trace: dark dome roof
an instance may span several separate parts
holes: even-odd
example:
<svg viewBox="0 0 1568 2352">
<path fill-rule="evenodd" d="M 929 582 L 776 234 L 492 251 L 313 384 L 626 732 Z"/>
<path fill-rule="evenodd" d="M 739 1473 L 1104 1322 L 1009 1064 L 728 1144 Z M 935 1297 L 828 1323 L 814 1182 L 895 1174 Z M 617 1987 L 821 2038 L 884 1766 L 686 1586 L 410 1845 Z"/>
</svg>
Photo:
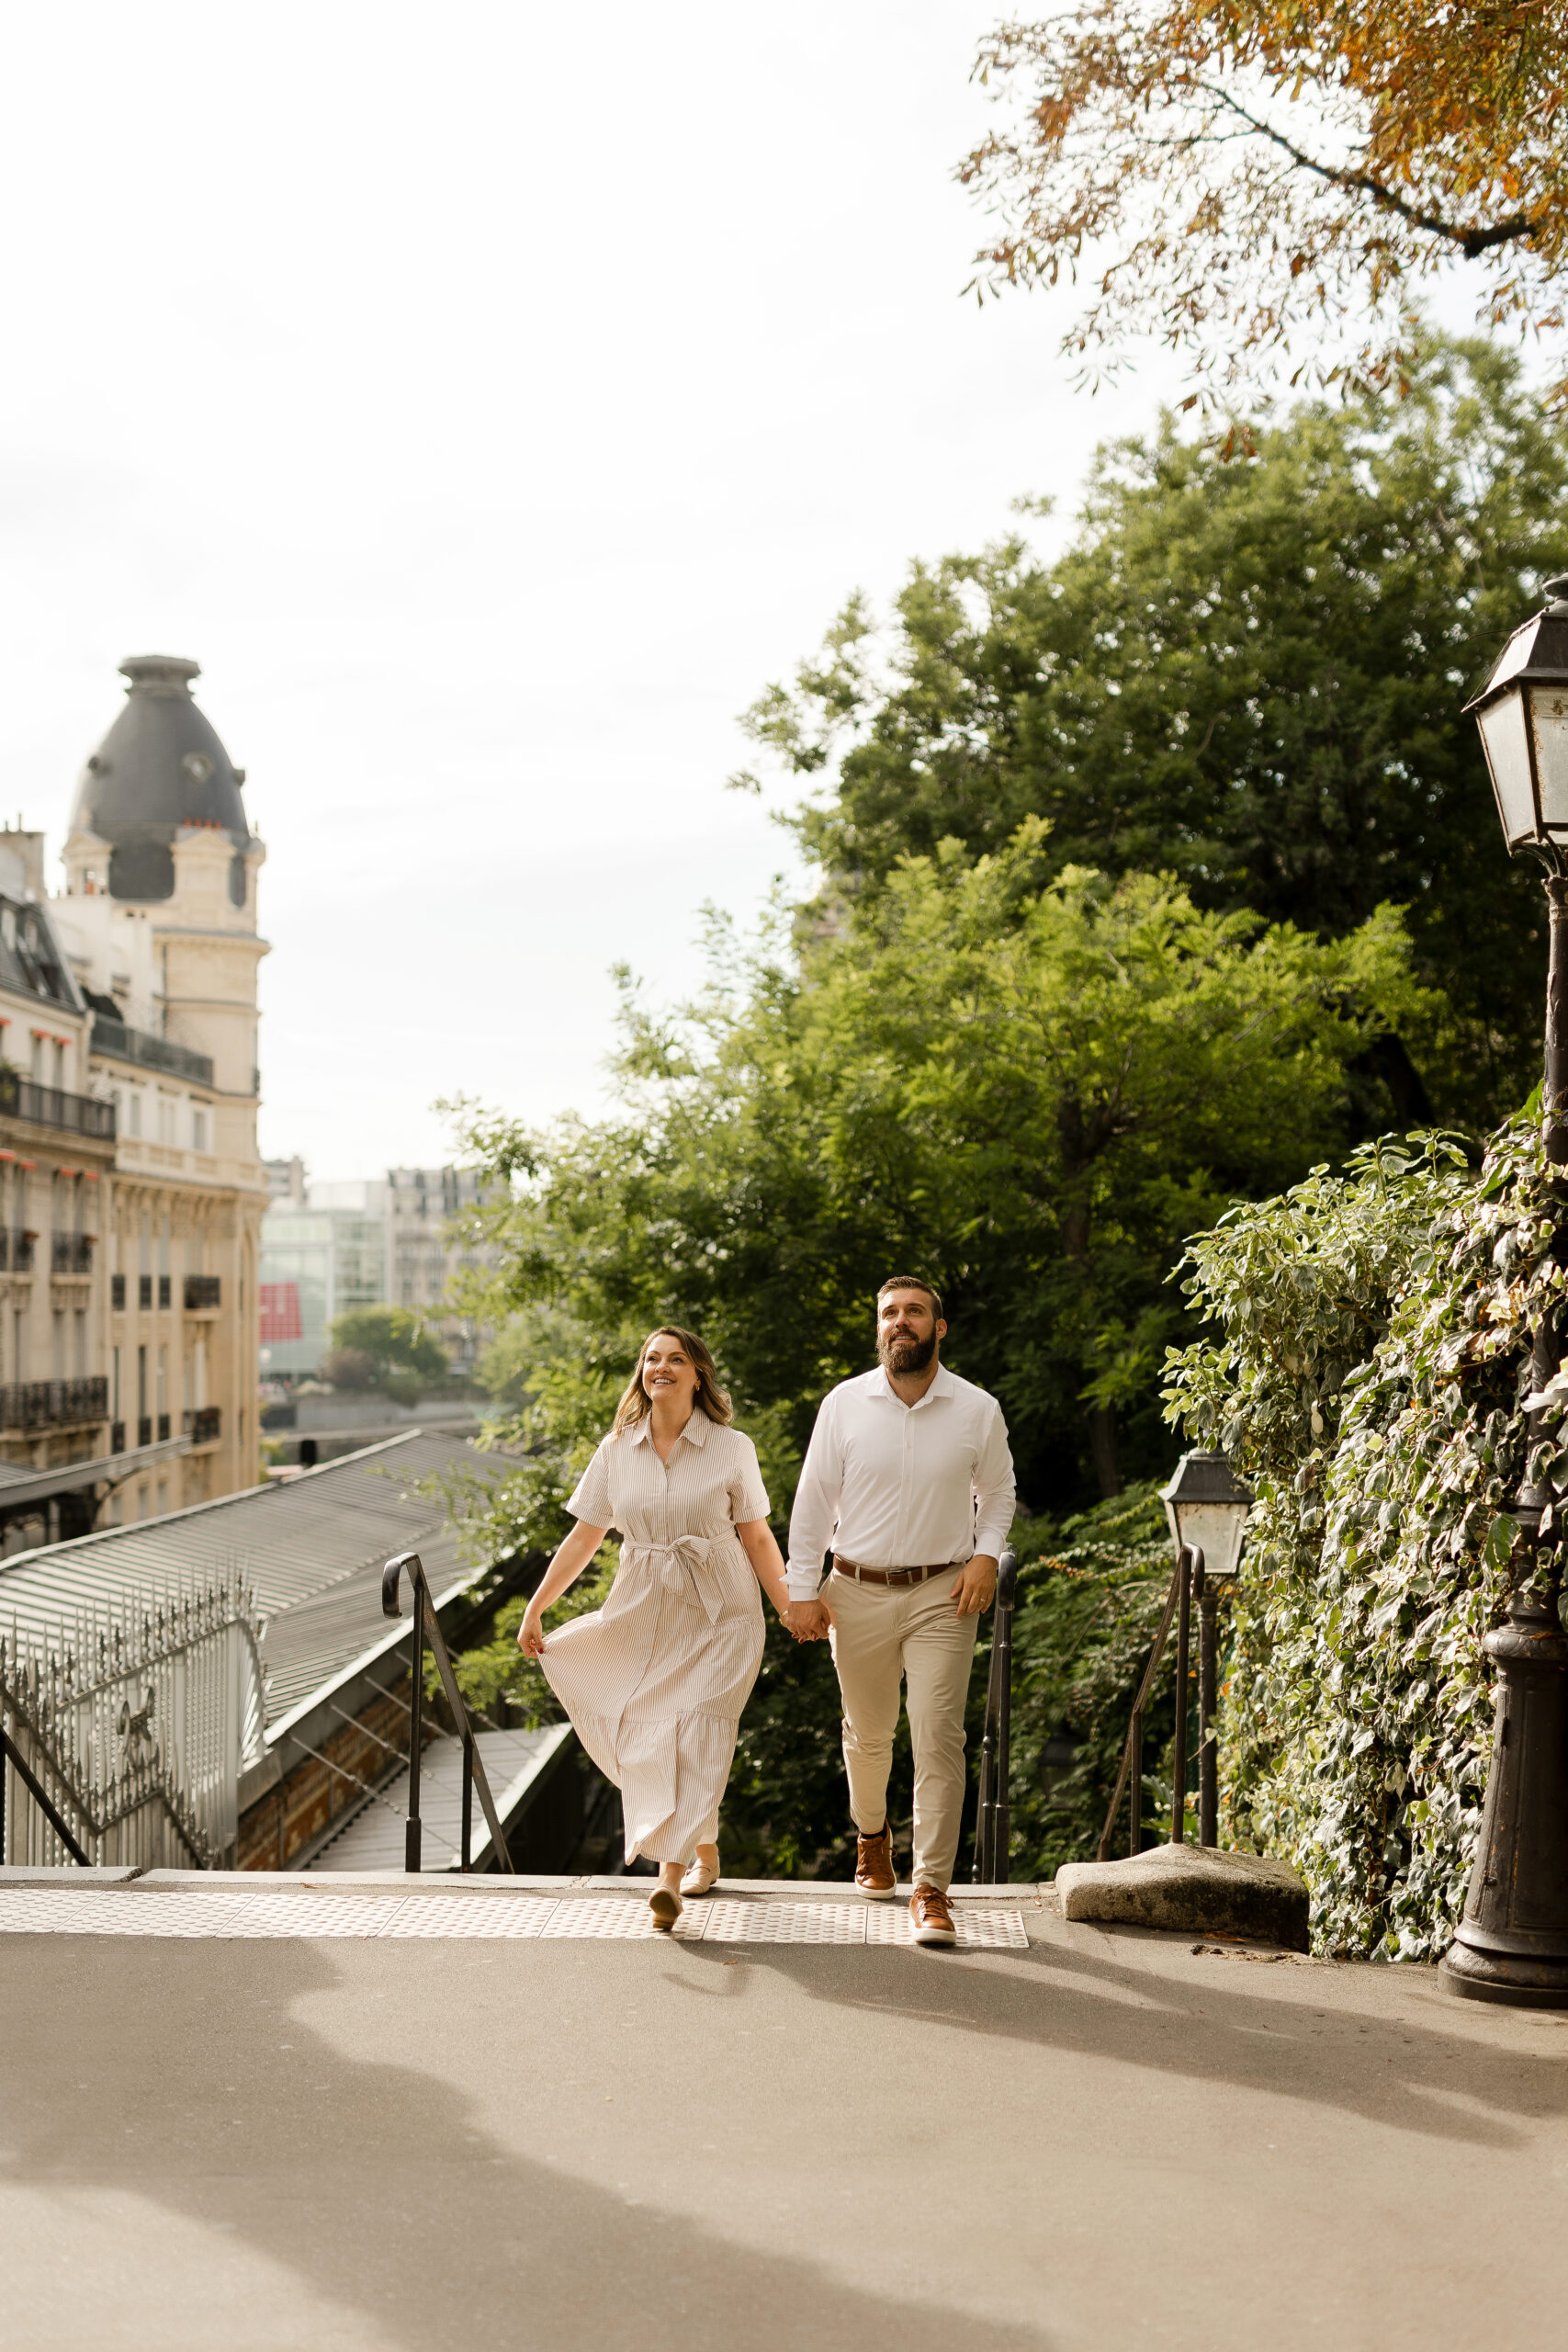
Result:
<svg viewBox="0 0 1568 2352">
<path fill-rule="evenodd" d="M 127 851 L 171 843 L 182 827 L 198 824 L 223 830 L 240 850 L 250 839 L 242 797 L 243 770 L 236 770 L 210 722 L 191 697 L 190 682 L 200 674 L 198 663 L 181 658 L 150 655 L 128 658 L 119 667 L 130 682 L 127 703 L 81 774 L 71 829 L 87 831 Z M 165 895 L 161 891 L 118 890 L 111 872 L 110 889 L 118 896 Z"/>
</svg>

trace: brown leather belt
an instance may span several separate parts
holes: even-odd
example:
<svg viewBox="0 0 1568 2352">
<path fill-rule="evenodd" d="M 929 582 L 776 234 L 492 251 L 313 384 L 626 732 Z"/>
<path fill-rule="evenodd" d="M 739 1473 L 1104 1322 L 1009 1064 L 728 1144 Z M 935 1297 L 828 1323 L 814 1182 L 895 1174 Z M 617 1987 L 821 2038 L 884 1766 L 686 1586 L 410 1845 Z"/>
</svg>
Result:
<svg viewBox="0 0 1568 2352">
<path fill-rule="evenodd" d="M 832 1572 L 856 1581 L 890 1588 L 906 1588 L 920 1584 L 933 1577 L 960 1570 L 968 1564 L 964 1561 L 951 1561 L 933 1565 L 897 1568 L 881 1568 L 862 1566 L 835 1554 Z"/>
</svg>

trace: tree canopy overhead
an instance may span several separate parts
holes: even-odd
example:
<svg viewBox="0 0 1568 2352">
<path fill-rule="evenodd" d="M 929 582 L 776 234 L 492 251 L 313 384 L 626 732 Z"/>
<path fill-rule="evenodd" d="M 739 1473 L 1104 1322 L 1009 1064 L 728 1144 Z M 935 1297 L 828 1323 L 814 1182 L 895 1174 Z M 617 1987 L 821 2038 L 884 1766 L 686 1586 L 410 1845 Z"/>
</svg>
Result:
<svg viewBox="0 0 1568 2352">
<path fill-rule="evenodd" d="M 1541 418 L 1509 356 L 1472 342 L 1425 349 L 1408 399 L 1391 417 L 1368 401 L 1303 403 L 1259 436 L 1255 457 L 1231 464 L 1174 427 L 1102 452 L 1075 540 L 1051 563 L 1019 541 L 914 568 L 886 627 L 852 598 L 816 657 L 748 714 L 752 736 L 817 789 L 797 824 L 837 893 L 874 896 L 902 855 L 931 855 L 948 838 L 974 855 L 998 849 L 1026 817 L 1046 818 L 1055 864 L 1173 873 L 1203 909 L 1248 909 L 1323 937 L 1347 936 L 1386 900 L 1406 907 L 1420 977 L 1447 994 L 1454 1018 L 1424 1076 L 1441 1115 L 1482 1127 L 1516 1106 L 1536 1076 L 1544 929 L 1538 882 L 1506 856 L 1467 695 L 1531 604 L 1535 580 L 1568 557 L 1568 429 Z M 1425 1106 L 1408 1096 L 1398 1107 L 1409 1124 Z"/>
<path fill-rule="evenodd" d="M 1409 356 L 1411 302 L 1418 282 L 1453 259 L 1475 273 L 1483 317 L 1543 334 L 1560 330 L 1568 244 L 1568 6 L 1561 0 L 1385 0 L 1374 9 L 1360 0 L 1077 0 L 1054 17 L 1004 22 L 983 45 L 976 70 L 1012 115 L 964 161 L 959 175 L 998 215 L 998 235 L 980 254 L 982 289 L 1090 276 L 1089 300 L 1066 339 L 1069 349 L 1112 362 L 1128 335 L 1153 331 L 1187 355 L 1199 383 L 1230 386 L 1293 356 L 1292 381 L 1345 378 L 1367 390 L 1402 383 Z M 1337 330 L 1359 320 L 1362 339 L 1341 345 Z"/>
</svg>

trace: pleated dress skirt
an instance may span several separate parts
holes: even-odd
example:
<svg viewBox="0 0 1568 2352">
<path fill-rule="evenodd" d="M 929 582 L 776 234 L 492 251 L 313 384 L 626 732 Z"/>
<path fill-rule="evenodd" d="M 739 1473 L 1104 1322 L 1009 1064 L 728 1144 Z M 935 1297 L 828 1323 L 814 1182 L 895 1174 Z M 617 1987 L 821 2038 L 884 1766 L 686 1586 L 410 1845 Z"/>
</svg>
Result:
<svg viewBox="0 0 1568 2352">
<path fill-rule="evenodd" d="M 697 1844 L 716 1841 L 718 1809 L 729 1775 L 740 1716 L 757 1677 L 765 1640 L 757 1578 L 734 1532 L 723 1536 L 682 1536 L 664 1544 L 626 1542 L 604 1606 L 547 1634 L 540 1665 L 590 1758 L 622 1792 L 626 1862 L 641 1855 L 660 1862 L 685 1862 Z"/>
</svg>

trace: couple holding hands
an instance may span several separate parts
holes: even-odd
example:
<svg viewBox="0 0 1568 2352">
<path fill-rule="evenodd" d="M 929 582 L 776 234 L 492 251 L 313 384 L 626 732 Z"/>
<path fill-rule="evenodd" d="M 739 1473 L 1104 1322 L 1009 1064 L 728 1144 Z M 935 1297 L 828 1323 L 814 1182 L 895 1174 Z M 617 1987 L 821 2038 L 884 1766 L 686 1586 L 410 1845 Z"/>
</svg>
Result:
<svg viewBox="0 0 1568 2352">
<path fill-rule="evenodd" d="M 768 1523 L 769 1505 L 752 1442 L 736 1429 L 709 1351 L 693 1332 L 667 1326 L 648 1336 L 613 1423 L 567 1505 L 576 1521 L 529 1603 L 517 1639 L 540 1666 L 591 1758 L 623 1792 L 626 1861 L 643 1853 L 660 1866 L 649 1904 L 658 1927 L 672 1928 L 686 1897 L 708 1894 L 718 1877 L 717 1823 L 741 1714 L 763 1655 L 761 1589 L 796 1640 L 829 1639 L 842 1694 L 843 1750 L 858 1843 L 855 1885 L 870 1899 L 892 1899 L 897 1888 L 886 1800 L 903 1683 L 915 1765 L 911 1913 L 916 1942 L 945 1946 L 956 1939 L 946 1894 L 955 1863 L 965 1781 L 964 1717 L 978 1617 L 990 1604 L 1016 1495 L 1005 1426 L 997 1400 L 941 1364 L 942 1299 L 928 1283 L 901 1275 L 884 1283 L 876 1297 L 877 1368 L 835 1386 L 817 1417 L 791 1515 L 787 1569 Z M 543 1616 L 592 1559 L 611 1527 L 623 1535 L 620 1562 L 604 1606 L 546 1635 Z"/>
</svg>

